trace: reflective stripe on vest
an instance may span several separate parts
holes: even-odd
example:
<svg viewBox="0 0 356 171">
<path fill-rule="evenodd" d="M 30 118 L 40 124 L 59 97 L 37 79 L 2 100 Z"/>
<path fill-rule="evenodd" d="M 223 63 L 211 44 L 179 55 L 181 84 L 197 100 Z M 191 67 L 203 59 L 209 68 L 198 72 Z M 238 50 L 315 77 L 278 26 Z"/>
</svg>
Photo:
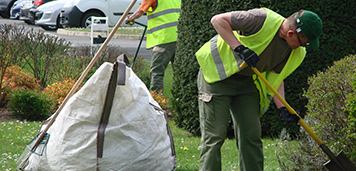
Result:
<svg viewBox="0 0 356 171">
<path fill-rule="evenodd" d="M 181 6 L 180 0 L 160 0 L 162 1 L 157 1 L 157 8 L 153 11 L 152 12 L 148 11 L 147 14 L 148 20 L 147 33 L 147 37 L 146 48 L 151 48 L 156 45 L 174 42 L 177 40 L 177 27 L 180 10 L 180 4 Z"/>
<path fill-rule="evenodd" d="M 151 34 L 156 31 L 158 31 L 165 28 L 177 26 L 178 22 L 171 22 L 173 23 L 169 23 L 161 25 L 157 27 L 155 27 L 147 31 L 147 34 Z"/>
<path fill-rule="evenodd" d="M 221 80 L 225 79 L 226 77 L 227 79 L 227 75 L 226 75 L 224 66 L 220 56 L 219 53 L 218 49 L 214 47 L 217 47 L 217 40 L 219 36 L 220 35 L 217 35 L 215 36 L 211 39 L 210 45 L 211 53 L 213 57 L 213 59 L 216 65 L 217 71 Z"/>
<path fill-rule="evenodd" d="M 219 75 L 220 80 L 226 79 L 228 77 L 226 74 L 223 62 L 222 61 L 218 49 L 217 50 L 218 44 L 217 46 L 218 38 L 221 36 L 217 35 L 211 39 L 210 45 L 211 53 L 213 57 L 214 63 L 215 61 L 217 71 Z M 235 53 L 233 53 L 233 55 L 235 59 L 236 64 L 235 64 L 238 68 L 238 70 L 241 70 L 240 66 L 242 63 L 243 62 L 239 56 Z"/>
<path fill-rule="evenodd" d="M 158 17 L 162 15 L 168 14 L 171 13 L 180 13 L 180 9 L 178 8 L 174 9 L 169 9 L 155 13 L 151 14 L 148 16 L 148 20 Z"/>
</svg>

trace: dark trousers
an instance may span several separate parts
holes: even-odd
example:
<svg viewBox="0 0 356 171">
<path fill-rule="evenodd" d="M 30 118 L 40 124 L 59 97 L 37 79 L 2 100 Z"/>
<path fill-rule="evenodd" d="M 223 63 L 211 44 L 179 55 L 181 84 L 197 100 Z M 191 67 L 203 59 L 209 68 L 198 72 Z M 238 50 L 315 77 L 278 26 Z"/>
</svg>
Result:
<svg viewBox="0 0 356 171">
<path fill-rule="evenodd" d="M 261 127 L 259 117 L 259 111 L 260 107 L 259 102 L 259 94 L 251 77 L 243 76 L 236 74 L 222 81 L 210 84 L 206 82 L 201 71 L 199 71 L 198 79 L 199 101 L 200 126 L 202 135 L 201 140 L 200 170 L 218 171 L 221 170 L 221 153 L 220 149 L 223 144 L 225 139 L 230 117 L 231 115 L 233 121 L 237 147 L 239 152 L 239 162 L 241 171 L 256 171 L 263 170 L 263 154 L 261 136 Z"/>
</svg>

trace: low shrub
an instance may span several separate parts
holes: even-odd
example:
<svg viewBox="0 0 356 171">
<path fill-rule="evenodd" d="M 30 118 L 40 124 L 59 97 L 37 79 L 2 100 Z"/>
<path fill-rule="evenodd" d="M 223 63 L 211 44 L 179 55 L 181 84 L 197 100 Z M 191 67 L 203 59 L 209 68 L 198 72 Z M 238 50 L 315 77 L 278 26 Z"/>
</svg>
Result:
<svg viewBox="0 0 356 171">
<path fill-rule="evenodd" d="M 149 90 L 150 86 L 150 80 L 149 71 L 147 72 L 138 72 L 140 73 L 135 72 L 136 74 L 145 85 Z"/>
<path fill-rule="evenodd" d="M 306 122 L 317 135 L 334 153 L 336 153 L 342 150 L 356 163 L 356 157 L 355 153 L 356 145 L 356 133 L 354 125 L 355 123 L 355 97 L 356 91 L 355 87 L 356 79 L 356 55 L 350 55 L 336 62 L 324 72 L 320 72 L 308 79 L 309 89 L 304 92 L 304 96 L 308 98 Z M 323 165 L 325 162 L 329 160 L 323 152 L 310 136 L 303 129 L 300 139 L 300 143 L 297 151 L 289 151 L 287 159 L 290 163 L 294 163 L 295 167 L 288 168 L 281 165 L 282 170 L 311 170 L 324 170 Z M 287 147 L 282 150 L 286 151 Z"/>
<path fill-rule="evenodd" d="M 159 92 L 153 91 L 149 92 L 151 93 L 151 95 L 156 102 L 158 102 L 158 103 L 161 107 L 161 108 L 166 110 L 166 109 L 168 110 L 172 107 L 169 104 L 169 99 L 165 98 L 164 94 L 163 96 L 163 92 L 161 89 Z"/>
<path fill-rule="evenodd" d="M 20 89 L 12 91 L 10 95 L 10 100 L 7 106 L 12 112 L 13 110 L 13 115 L 17 118 L 23 120 L 37 121 L 41 121 L 49 117 L 50 116 L 50 112 L 51 106 L 53 102 L 49 97 L 42 93 L 40 93 L 36 91 L 27 90 L 23 88 L 20 88 Z"/>
<path fill-rule="evenodd" d="M 82 62 L 87 64 L 83 66 L 86 66 L 92 60 L 94 56 L 100 48 L 99 46 L 93 46 L 93 47 L 86 45 L 80 45 L 82 46 L 77 46 L 72 48 L 67 51 L 67 55 L 73 58 L 82 58 Z M 120 48 L 119 46 L 107 45 L 101 53 L 101 54 L 98 58 L 94 66 L 96 68 L 100 67 L 101 64 L 105 62 L 112 62 L 112 63 L 116 61 L 118 56 L 122 54 L 123 52 L 119 50 Z"/>
<path fill-rule="evenodd" d="M 69 92 L 73 87 L 75 85 L 75 81 L 70 78 L 69 78 L 67 79 L 66 79 L 62 82 L 57 82 L 47 86 L 44 90 L 43 93 L 50 97 L 54 99 L 54 102 L 52 106 L 51 107 L 51 112 L 55 112 L 57 109 L 61 104 Z"/>
<path fill-rule="evenodd" d="M 41 81 L 37 80 L 36 78 L 32 77 L 30 73 L 25 72 L 21 67 L 15 65 L 6 69 L 5 75 L 4 78 L 4 84 L 8 86 L 12 89 L 24 88 L 30 90 L 39 90 L 41 86 Z"/>
<path fill-rule="evenodd" d="M 23 45 L 23 41 L 26 37 L 26 31 L 25 27 L 19 27 L 11 25 L 1 24 L 0 25 L 0 85 L 2 85 L 2 82 L 4 78 L 7 68 L 13 65 L 18 65 L 22 62 L 26 55 L 26 52 L 21 48 Z M 2 94 L 0 98 L 1 107 L 7 104 L 3 102 L 3 98 L 5 97 L 6 100 L 6 94 L 5 96 Z M 0 92 L 4 92 L 0 86 Z"/>
<path fill-rule="evenodd" d="M 36 31 L 32 28 L 33 29 L 28 29 L 25 33 L 25 37 L 22 42 L 22 43 L 18 48 L 25 52 L 26 55 L 24 59 L 19 65 L 23 68 L 32 73 L 34 77 L 41 81 L 43 83 L 43 87 L 52 82 L 51 77 L 53 73 L 62 63 L 61 59 L 65 56 L 65 52 L 69 49 L 71 44 L 66 40 L 54 35 L 46 34 L 42 31 Z"/>
<path fill-rule="evenodd" d="M 144 59 L 139 59 L 139 58 L 134 61 L 133 60 L 132 58 L 131 62 L 130 60 L 132 68 L 135 73 L 146 86 L 148 88 L 150 88 L 150 72 L 149 74 L 150 66 L 150 62 Z M 135 63 L 132 65 L 133 61 Z"/>
<path fill-rule="evenodd" d="M 353 87 L 353 92 L 348 95 L 347 106 L 346 111 L 350 113 L 350 114 L 347 121 L 346 120 L 347 127 L 346 125 L 347 140 L 351 141 L 348 144 L 352 143 L 353 141 L 355 144 L 356 140 L 356 79 L 350 80 Z M 352 151 L 350 151 L 349 156 L 352 161 L 356 161 L 356 151 L 354 150 Z M 353 78 L 356 78 L 356 74 L 355 75 L 354 73 Z"/>
<path fill-rule="evenodd" d="M 15 89 L 23 88 L 29 90 L 40 90 L 41 85 L 41 81 L 39 81 L 35 78 L 31 76 L 31 74 L 24 71 L 18 66 L 14 65 L 14 66 L 9 67 L 6 69 L 2 83 L 2 91 L 1 95 L 2 95 L 0 103 L 0 106 L 5 106 L 9 99 L 9 95 L 12 90 L 17 90 Z"/>
</svg>

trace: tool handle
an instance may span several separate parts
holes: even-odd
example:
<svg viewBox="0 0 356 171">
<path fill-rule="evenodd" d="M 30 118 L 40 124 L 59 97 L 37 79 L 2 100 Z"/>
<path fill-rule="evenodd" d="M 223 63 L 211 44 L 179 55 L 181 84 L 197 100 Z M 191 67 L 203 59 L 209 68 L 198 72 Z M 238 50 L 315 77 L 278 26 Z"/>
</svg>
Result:
<svg viewBox="0 0 356 171">
<path fill-rule="evenodd" d="M 240 65 L 240 69 L 246 68 L 248 65 L 246 62 L 244 62 Z"/>
<path fill-rule="evenodd" d="M 142 43 L 143 40 L 147 30 L 147 25 L 145 25 L 136 21 L 134 22 L 136 23 L 144 27 L 145 27 L 142 35 L 137 49 L 135 54 L 134 58 L 130 67 L 133 68 L 135 62 L 139 51 L 141 47 Z"/>
<path fill-rule="evenodd" d="M 147 25 L 141 23 L 136 21 L 133 22 L 139 25 L 147 28 Z"/>
<path fill-rule="evenodd" d="M 311 129 L 297 113 L 283 98 L 273 87 L 263 76 L 258 70 L 258 69 L 252 66 L 251 68 L 255 73 L 267 86 L 275 95 L 282 103 L 288 110 L 290 113 L 295 114 L 300 118 L 298 122 L 308 133 L 316 142 L 318 145 L 323 144 L 323 142 Z M 240 66 L 241 69 L 246 67 L 247 65 L 244 61 Z"/>
</svg>

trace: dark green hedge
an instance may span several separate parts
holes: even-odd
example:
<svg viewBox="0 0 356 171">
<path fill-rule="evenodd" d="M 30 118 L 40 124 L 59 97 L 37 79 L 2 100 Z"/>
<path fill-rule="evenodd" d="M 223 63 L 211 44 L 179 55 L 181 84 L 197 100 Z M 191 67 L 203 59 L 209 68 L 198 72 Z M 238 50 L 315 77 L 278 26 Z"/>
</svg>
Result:
<svg viewBox="0 0 356 171">
<path fill-rule="evenodd" d="M 302 97 L 303 90 L 308 88 L 307 78 L 315 73 L 319 70 L 325 70 L 326 66 L 331 66 L 333 62 L 342 58 L 348 54 L 353 54 L 356 41 L 356 14 L 355 9 L 356 5 L 356 1 L 334 0 L 286 0 L 282 2 L 278 0 L 204 0 L 200 1 L 186 0 L 182 0 L 181 16 L 179 21 L 178 30 L 178 43 L 176 56 L 174 66 L 174 80 L 172 90 L 173 97 L 172 102 L 176 113 L 174 117 L 175 123 L 180 127 L 196 135 L 199 135 L 199 120 L 197 96 L 196 77 L 199 68 L 194 55 L 199 48 L 212 37 L 217 34 L 210 23 L 211 16 L 221 13 L 236 10 L 246 10 L 258 7 L 267 7 L 287 17 L 300 9 L 310 10 L 317 13 L 323 21 L 323 32 L 320 38 L 320 50 L 313 52 L 308 52 L 307 57 L 299 68 L 290 76 L 285 80 L 286 94 L 286 99 L 294 109 L 301 111 L 302 115 L 306 112 L 305 106 L 308 100 Z M 262 124 L 263 136 L 277 136 L 283 127 L 287 127 L 291 133 L 298 131 L 299 127 L 296 125 L 286 124 L 277 116 L 277 112 L 273 103 L 270 109 L 262 118 Z"/>
</svg>

